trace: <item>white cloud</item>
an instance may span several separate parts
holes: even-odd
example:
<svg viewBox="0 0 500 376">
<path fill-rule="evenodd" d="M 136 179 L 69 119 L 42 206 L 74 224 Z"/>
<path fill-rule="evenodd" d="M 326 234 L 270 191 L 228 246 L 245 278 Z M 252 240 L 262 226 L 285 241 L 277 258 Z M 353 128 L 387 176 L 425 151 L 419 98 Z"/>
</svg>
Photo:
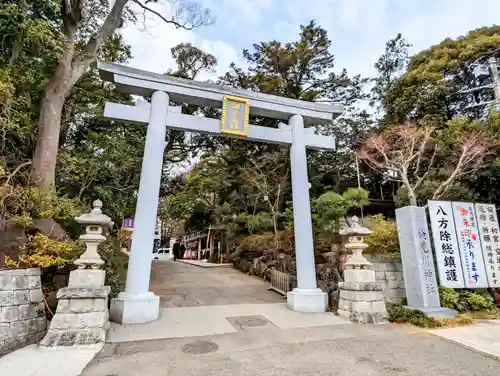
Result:
<svg viewBox="0 0 500 376">
<path fill-rule="evenodd" d="M 218 60 L 218 65 L 215 73 L 200 75 L 199 79 L 204 79 L 217 77 L 227 71 L 230 63 L 239 59 L 241 55 L 233 46 L 221 40 L 207 40 L 202 38 L 193 30 L 176 29 L 173 25 L 168 24 L 153 16 L 149 16 L 144 22 L 140 22 L 136 24 L 129 24 L 123 28 L 122 33 L 126 42 L 131 45 L 133 58 L 128 65 L 137 68 L 147 70 L 158 73 L 164 73 L 171 68 L 175 68 L 175 62 L 171 55 L 171 48 L 181 43 L 190 43 L 206 52 L 214 55 Z M 161 8 L 154 8 L 161 10 Z"/>
<path fill-rule="evenodd" d="M 169 49 L 181 42 L 190 42 L 217 57 L 219 61 L 217 73 L 203 76 L 203 79 L 215 77 L 225 72 L 232 61 L 243 67 L 241 49 L 248 46 L 250 36 L 250 43 L 275 39 L 286 41 L 295 40 L 299 31 L 299 25 L 315 19 L 318 24 L 326 28 L 333 43 L 332 50 L 336 55 L 338 69 L 346 67 L 351 74 L 374 75 L 373 64 L 384 51 L 386 41 L 400 32 L 414 45 L 413 53 L 439 42 L 448 36 L 455 38 L 474 28 L 491 25 L 499 20 L 500 0 L 442 0 L 438 1 L 424 0 L 317 0 L 313 2 L 302 0 L 203 0 L 197 0 L 211 9 L 216 17 L 216 24 L 202 30 L 188 31 L 178 30 L 158 20 L 148 21 L 148 31 L 141 32 L 139 26 L 128 26 L 123 30 L 126 41 L 131 44 L 134 58 L 130 65 L 158 72 L 163 72 L 174 66 Z M 212 38 L 200 36 L 208 29 Z"/>
</svg>

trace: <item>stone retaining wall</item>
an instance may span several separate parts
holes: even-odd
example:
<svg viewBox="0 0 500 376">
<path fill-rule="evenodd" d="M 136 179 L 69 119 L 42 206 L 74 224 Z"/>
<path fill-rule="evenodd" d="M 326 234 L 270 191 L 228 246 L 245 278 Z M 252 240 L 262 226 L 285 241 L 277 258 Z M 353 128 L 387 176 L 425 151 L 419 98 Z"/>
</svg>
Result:
<svg viewBox="0 0 500 376">
<path fill-rule="evenodd" d="M 372 268 L 375 272 L 376 281 L 383 289 L 385 301 L 392 303 L 402 303 L 406 296 L 403 273 L 402 263 L 389 258 L 387 256 L 378 254 L 366 254 L 365 257 L 373 264 Z"/>
<path fill-rule="evenodd" d="M 46 330 L 46 320 L 41 283 L 40 269 L 36 268 L 28 269 L 0 269 L 0 356 L 4 355 L 15 350 L 28 345 L 36 343 L 44 337 Z"/>
</svg>

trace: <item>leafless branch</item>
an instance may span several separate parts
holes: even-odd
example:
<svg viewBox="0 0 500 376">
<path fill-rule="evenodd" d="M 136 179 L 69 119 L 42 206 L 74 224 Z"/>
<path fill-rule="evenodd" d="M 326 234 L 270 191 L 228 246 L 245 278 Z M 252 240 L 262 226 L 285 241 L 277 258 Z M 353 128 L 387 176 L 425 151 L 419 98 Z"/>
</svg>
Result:
<svg viewBox="0 0 500 376">
<path fill-rule="evenodd" d="M 168 17 L 153 9 L 147 5 L 150 1 L 131 0 L 145 11 L 149 12 L 159 18 L 166 23 L 174 25 L 177 28 L 182 28 L 187 30 L 191 30 L 197 27 L 213 23 L 213 21 L 209 11 L 201 9 L 199 5 L 195 3 L 184 6 L 179 6 L 177 1 L 169 1 L 171 10 L 171 16 Z"/>
</svg>

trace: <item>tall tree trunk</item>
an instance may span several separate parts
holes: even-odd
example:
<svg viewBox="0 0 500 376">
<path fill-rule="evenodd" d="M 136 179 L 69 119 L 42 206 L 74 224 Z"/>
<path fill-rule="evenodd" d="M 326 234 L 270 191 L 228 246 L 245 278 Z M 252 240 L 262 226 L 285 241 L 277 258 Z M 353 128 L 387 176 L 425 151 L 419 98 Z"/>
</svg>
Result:
<svg viewBox="0 0 500 376">
<path fill-rule="evenodd" d="M 41 103 L 39 123 L 39 130 L 37 142 L 33 159 L 33 165 L 31 177 L 32 183 L 43 191 L 48 192 L 54 187 L 55 181 L 55 173 L 61 126 L 61 117 L 64 104 L 66 99 L 69 95 L 73 86 L 85 72 L 89 63 L 81 61 L 73 61 L 73 48 L 65 53 L 46 88 Z"/>
<path fill-rule="evenodd" d="M 67 48 L 54 74 L 48 84 L 41 102 L 39 125 L 39 132 L 33 160 L 33 167 L 31 176 L 33 184 L 41 188 L 45 192 L 49 192 L 55 185 L 55 172 L 61 125 L 61 116 L 64 103 L 74 85 L 86 71 L 107 37 L 112 35 L 121 22 L 121 15 L 126 4 L 130 0 L 115 0 L 113 6 L 105 19 L 103 24 L 99 30 L 77 54 L 75 50 L 75 40 L 77 33 L 80 19 L 74 19 L 74 11 L 78 12 L 82 9 L 67 9 L 63 16 L 65 32 L 68 42 Z"/>
</svg>

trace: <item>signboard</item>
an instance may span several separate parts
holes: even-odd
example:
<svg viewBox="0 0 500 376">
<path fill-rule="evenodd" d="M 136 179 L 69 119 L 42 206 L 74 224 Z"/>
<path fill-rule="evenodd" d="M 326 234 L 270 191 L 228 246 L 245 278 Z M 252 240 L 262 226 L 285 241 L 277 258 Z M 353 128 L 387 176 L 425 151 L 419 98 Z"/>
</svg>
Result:
<svg viewBox="0 0 500 376">
<path fill-rule="evenodd" d="M 440 305 L 437 284 L 434 269 L 434 264 L 425 209 L 421 207 L 410 206 L 396 209 L 396 216 L 403 268 L 405 285 L 408 304 L 412 309 L 438 309 Z"/>
<path fill-rule="evenodd" d="M 221 123 L 221 133 L 232 134 L 246 137 L 248 134 L 249 117 L 250 107 L 250 102 L 248 99 L 230 96 L 225 96 L 223 100 Z"/>
<path fill-rule="evenodd" d="M 129 229 L 133 229 L 134 227 L 134 218 L 124 218 L 122 222 L 122 227 Z"/>
<path fill-rule="evenodd" d="M 483 257 L 485 261 L 485 266 L 489 287 L 500 287 L 500 236 L 499 225 L 495 207 L 493 204 L 475 204 L 476 216 L 481 242 Z"/>
<path fill-rule="evenodd" d="M 457 238 L 451 202 L 445 201 L 429 201 L 428 204 L 431 226 L 435 248 L 436 258 L 438 269 L 440 285 L 451 288 L 465 288 L 464 277 Z"/>
<path fill-rule="evenodd" d="M 484 262 L 475 214 L 474 205 L 470 203 L 452 202 L 453 213 L 457 234 L 457 238 L 461 256 L 462 265 L 464 272 L 465 284 L 467 288 L 483 288 L 488 286 Z"/>
</svg>

